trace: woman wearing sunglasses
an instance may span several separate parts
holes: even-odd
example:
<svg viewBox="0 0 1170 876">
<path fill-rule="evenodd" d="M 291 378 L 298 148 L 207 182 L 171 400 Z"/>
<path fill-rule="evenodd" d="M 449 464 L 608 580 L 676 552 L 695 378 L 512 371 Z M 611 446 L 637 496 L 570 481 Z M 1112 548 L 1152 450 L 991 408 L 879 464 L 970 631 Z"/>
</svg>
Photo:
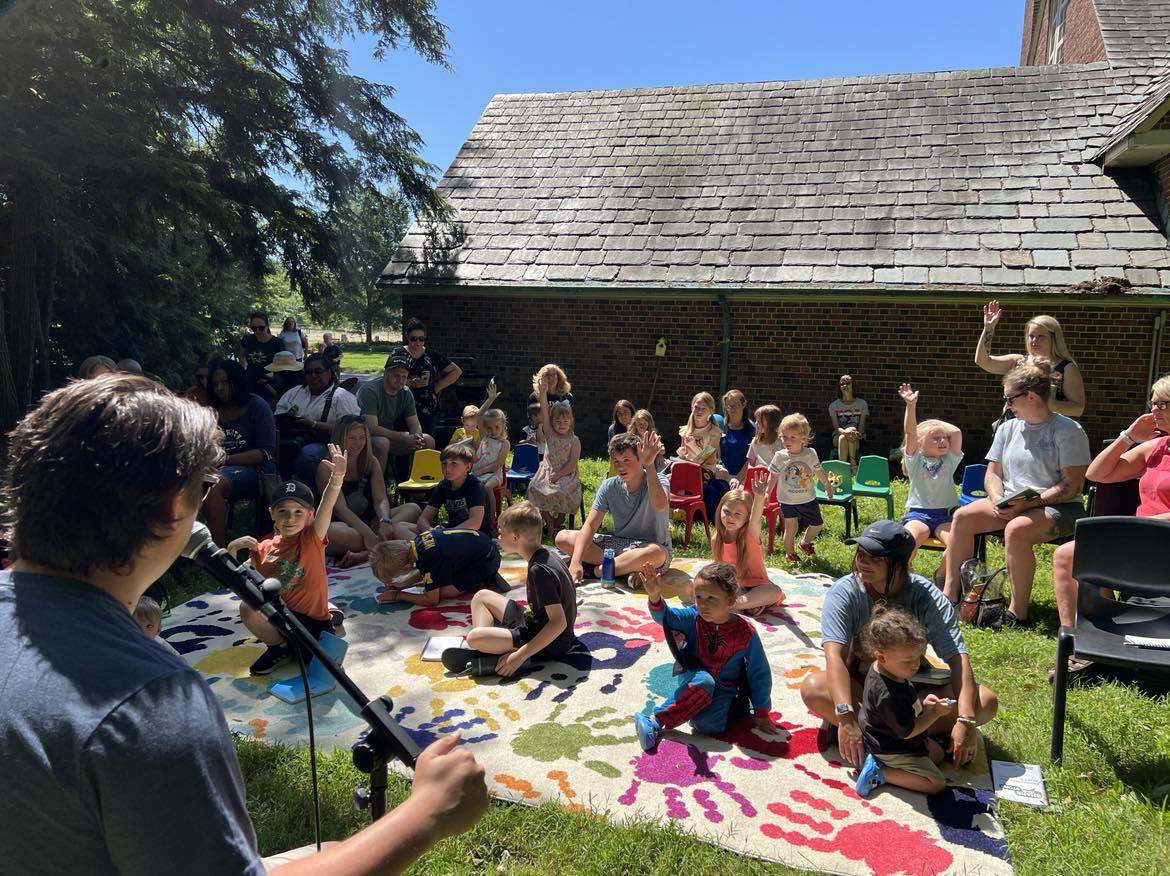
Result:
<svg viewBox="0 0 1170 876">
<path fill-rule="evenodd" d="M 457 381 L 462 373 L 461 368 L 442 354 L 426 347 L 427 328 L 418 318 L 411 318 L 406 324 L 404 332 L 405 345 L 393 351 L 391 355 L 404 355 L 410 357 L 407 385 L 415 399 L 417 414 L 423 433 L 433 436 L 435 419 L 439 409 L 438 396 L 443 389 Z"/>
<path fill-rule="evenodd" d="M 1153 383 L 1148 412 L 1141 415 L 1110 444 L 1095 457 L 1088 469 L 1087 476 L 1097 484 L 1121 483 L 1137 478 L 1140 501 L 1134 516 L 1170 519 L 1170 373 Z M 1060 546 L 1053 556 L 1053 585 L 1061 627 L 1074 627 L 1076 622 L 1079 583 L 1072 576 L 1075 545 L 1074 541 Z M 1093 663 L 1070 655 L 1069 670 L 1074 676 L 1092 669 Z M 1049 672 L 1050 682 L 1056 672 L 1054 667 Z"/>
<path fill-rule="evenodd" d="M 947 552 L 945 594 L 953 602 L 960 600 L 960 565 L 974 555 L 974 539 L 977 534 L 1003 531 L 1006 564 L 1011 584 L 1011 601 L 1004 615 L 1004 626 L 1030 627 L 1029 604 L 1035 569 L 1034 545 L 1071 535 L 1077 520 L 1085 515 L 1081 493 L 1090 457 L 1088 438 L 1077 422 L 1050 409 L 1054 371 L 1049 360 L 1033 359 L 1015 366 L 1003 379 L 1003 403 L 1015 416 L 999 425 L 987 457 L 988 465 L 984 486 L 988 496 L 960 508 L 954 514 Z"/>
</svg>

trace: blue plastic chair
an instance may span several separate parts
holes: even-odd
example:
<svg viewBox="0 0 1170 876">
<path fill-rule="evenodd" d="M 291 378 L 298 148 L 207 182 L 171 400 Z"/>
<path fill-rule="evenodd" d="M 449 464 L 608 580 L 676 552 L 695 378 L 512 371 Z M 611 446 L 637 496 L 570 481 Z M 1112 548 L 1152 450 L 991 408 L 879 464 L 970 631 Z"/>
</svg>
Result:
<svg viewBox="0 0 1170 876">
<path fill-rule="evenodd" d="M 965 466 L 960 491 L 959 506 L 964 506 L 979 499 L 986 498 L 987 494 L 984 488 L 984 482 L 987 469 L 986 464 L 972 464 Z"/>
<path fill-rule="evenodd" d="M 534 476 L 539 465 L 539 450 L 535 444 L 519 444 L 514 447 L 512 457 L 512 463 L 506 472 L 506 480 L 510 487 L 514 484 L 520 485 L 517 492 L 525 493 L 529 483 Z"/>
</svg>

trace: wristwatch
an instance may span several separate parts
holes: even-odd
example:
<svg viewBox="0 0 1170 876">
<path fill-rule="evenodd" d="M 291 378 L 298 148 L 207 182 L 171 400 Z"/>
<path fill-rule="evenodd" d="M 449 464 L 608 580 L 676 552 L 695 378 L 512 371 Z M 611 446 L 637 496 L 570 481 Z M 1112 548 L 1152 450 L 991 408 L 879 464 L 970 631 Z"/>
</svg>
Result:
<svg viewBox="0 0 1170 876">
<path fill-rule="evenodd" d="M 852 705 L 848 703 L 839 703 L 835 705 L 835 714 L 839 716 L 843 716 L 854 712 Z"/>
</svg>

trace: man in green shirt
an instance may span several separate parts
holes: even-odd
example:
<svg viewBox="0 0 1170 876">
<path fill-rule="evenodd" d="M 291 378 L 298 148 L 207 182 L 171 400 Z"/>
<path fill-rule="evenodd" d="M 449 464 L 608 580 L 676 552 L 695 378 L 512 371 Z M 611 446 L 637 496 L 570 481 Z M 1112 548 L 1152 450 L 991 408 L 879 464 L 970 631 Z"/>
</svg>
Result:
<svg viewBox="0 0 1170 876">
<path fill-rule="evenodd" d="M 385 472 L 389 455 L 404 456 L 418 449 L 435 449 L 434 437 L 423 433 L 416 410 L 415 401 L 410 389 L 406 387 L 410 363 L 406 356 L 392 355 L 387 360 L 382 377 L 369 380 L 360 386 L 357 395 L 360 410 L 369 428 L 374 452 Z M 404 420 L 407 431 L 397 431 L 396 425 L 400 418 Z"/>
</svg>

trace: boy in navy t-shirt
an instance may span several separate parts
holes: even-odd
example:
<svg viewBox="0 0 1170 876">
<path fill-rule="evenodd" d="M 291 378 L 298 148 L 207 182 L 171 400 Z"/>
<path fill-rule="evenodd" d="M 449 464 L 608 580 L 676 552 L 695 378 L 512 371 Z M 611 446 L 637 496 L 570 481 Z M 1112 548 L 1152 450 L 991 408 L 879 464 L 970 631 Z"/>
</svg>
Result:
<svg viewBox="0 0 1170 876">
<path fill-rule="evenodd" d="M 460 528 L 476 530 L 490 535 L 494 527 L 492 507 L 487 491 L 477 477 L 471 473 L 474 455 L 470 447 L 465 443 L 446 447 L 440 454 L 444 479 L 432 489 L 416 525 L 419 533 L 432 529 L 440 508 L 446 511 L 447 521 L 444 528 Z"/>
<path fill-rule="evenodd" d="M 401 601 L 424 606 L 436 605 L 440 600 L 459 597 L 485 586 L 507 593 L 510 585 L 498 574 L 500 563 L 499 549 L 489 535 L 473 529 L 460 528 L 456 529 L 431 529 L 410 540 L 393 540 L 380 543 L 370 553 L 371 568 L 386 587 L 375 598 L 383 604 Z M 424 594 L 404 592 L 408 588 L 424 586 Z"/>
</svg>

